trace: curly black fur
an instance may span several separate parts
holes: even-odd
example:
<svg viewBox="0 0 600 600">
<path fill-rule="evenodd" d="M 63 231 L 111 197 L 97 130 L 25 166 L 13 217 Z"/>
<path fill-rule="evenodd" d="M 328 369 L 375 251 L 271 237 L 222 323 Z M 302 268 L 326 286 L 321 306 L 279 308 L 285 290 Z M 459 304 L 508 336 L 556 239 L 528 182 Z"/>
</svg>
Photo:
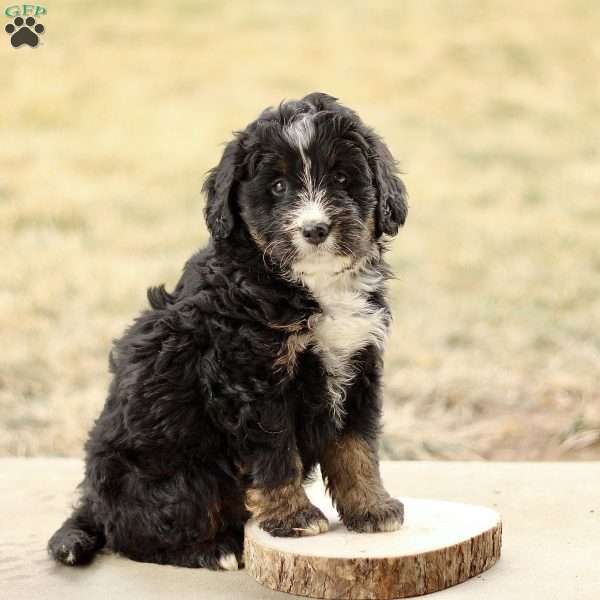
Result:
<svg viewBox="0 0 600 600">
<path fill-rule="evenodd" d="M 79 506 L 49 541 L 49 552 L 57 560 L 70 565 L 86 564 L 103 545 L 135 560 L 193 567 L 228 568 L 223 559 L 233 554 L 241 562 L 243 526 L 249 515 L 245 496 L 248 490 L 277 490 L 287 482 L 305 479 L 319 462 L 324 450 L 342 438 L 354 435 L 374 449 L 379 431 L 380 410 L 381 344 L 376 334 L 347 334 L 355 345 L 346 352 L 334 345 L 330 355 L 320 323 L 334 305 L 321 301 L 303 262 L 313 250 L 298 245 L 294 222 L 309 194 L 306 179 L 311 177 L 331 222 L 331 246 L 314 254 L 329 279 L 345 278 L 367 319 L 378 317 L 377 326 L 385 328 L 390 318 L 383 287 L 388 271 L 381 256 L 384 249 L 383 234 L 394 235 L 406 217 L 406 193 L 387 147 L 355 114 L 325 94 L 317 93 L 266 111 L 228 144 L 219 165 L 211 171 L 203 188 L 207 195 L 206 220 L 213 239 L 189 260 L 172 294 L 162 286 L 148 289 L 148 307 L 115 343 L 109 359 L 113 376 L 105 406 L 90 433 L 86 448 L 86 465 Z M 284 179 L 285 193 L 273 197 L 272 181 Z M 277 522 L 297 522 L 282 509 Z M 296 511 L 300 516 L 312 513 L 305 504 Z M 336 395 L 339 406 L 333 412 L 331 395 Z M 294 145 L 294 135 L 308 135 Z"/>
</svg>

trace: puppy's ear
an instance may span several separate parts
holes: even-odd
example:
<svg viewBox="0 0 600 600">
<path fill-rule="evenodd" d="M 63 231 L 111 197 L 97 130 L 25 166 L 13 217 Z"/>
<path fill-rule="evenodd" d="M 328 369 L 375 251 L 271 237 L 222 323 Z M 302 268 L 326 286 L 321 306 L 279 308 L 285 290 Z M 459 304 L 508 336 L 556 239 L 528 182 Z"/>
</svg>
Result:
<svg viewBox="0 0 600 600">
<path fill-rule="evenodd" d="M 241 146 L 240 140 L 237 135 L 234 140 L 230 142 L 226 146 L 219 164 L 210 171 L 203 185 L 202 190 L 206 195 L 205 219 L 209 230 L 213 238 L 217 240 L 226 239 L 232 232 L 235 220 L 232 208 L 232 194 L 239 168 L 239 158 Z"/>
<path fill-rule="evenodd" d="M 371 148 L 371 163 L 378 199 L 376 210 L 376 236 L 380 237 L 383 233 L 392 236 L 397 234 L 399 228 L 404 225 L 407 217 L 408 205 L 407 206 L 408 195 L 403 181 L 398 177 L 396 163 L 388 148 L 377 135 L 372 134 L 368 137 Z"/>
</svg>

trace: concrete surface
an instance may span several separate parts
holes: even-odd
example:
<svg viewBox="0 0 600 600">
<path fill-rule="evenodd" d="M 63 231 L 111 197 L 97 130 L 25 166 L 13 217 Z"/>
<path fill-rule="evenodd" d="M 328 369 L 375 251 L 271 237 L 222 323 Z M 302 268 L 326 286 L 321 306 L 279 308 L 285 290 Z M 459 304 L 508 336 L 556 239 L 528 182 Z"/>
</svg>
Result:
<svg viewBox="0 0 600 600">
<path fill-rule="evenodd" d="M 384 479 L 391 494 L 441 499 L 486 505 L 497 509 L 503 518 L 503 548 L 501 561 L 487 572 L 460 585 L 431 595 L 444 600 L 597 600 L 600 596 L 600 463 L 491 463 L 397 462 L 382 464 Z M 67 515 L 74 490 L 82 475 L 82 462 L 68 459 L 0 459 L 0 596 L 2 600 L 25 599 L 61 600 L 82 598 L 86 600 L 175 598 L 182 600 L 286 599 L 292 596 L 266 590 L 243 572 L 212 572 L 136 563 L 117 556 L 102 554 L 88 567 L 75 569 L 54 564 L 46 556 L 45 545 L 48 538 Z"/>
</svg>

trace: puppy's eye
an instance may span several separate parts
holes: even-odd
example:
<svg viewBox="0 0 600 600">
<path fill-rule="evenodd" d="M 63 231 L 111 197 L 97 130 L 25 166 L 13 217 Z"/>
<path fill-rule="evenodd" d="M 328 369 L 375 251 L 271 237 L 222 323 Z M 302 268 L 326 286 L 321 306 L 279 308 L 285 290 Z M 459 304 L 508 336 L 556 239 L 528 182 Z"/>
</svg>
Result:
<svg viewBox="0 0 600 600">
<path fill-rule="evenodd" d="M 347 182 L 347 178 L 346 174 L 340 171 L 337 171 L 333 173 L 333 179 L 335 183 L 341 186 L 345 185 Z"/>
<path fill-rule="evenodd" d="M 282 196 L 287 190 L 287 183 L 284 179 L 279 179 L 272 183 L 270 189 L 272 194 L 276 196 Z"/>
</svg>

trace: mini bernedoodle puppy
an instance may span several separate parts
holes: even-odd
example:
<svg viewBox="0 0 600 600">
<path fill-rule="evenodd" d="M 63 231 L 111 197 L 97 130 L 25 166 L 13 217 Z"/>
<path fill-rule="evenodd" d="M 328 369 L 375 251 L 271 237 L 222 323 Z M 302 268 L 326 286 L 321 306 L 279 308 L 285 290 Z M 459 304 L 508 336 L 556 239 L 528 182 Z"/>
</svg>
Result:
<svg viewBox="0 0 600 600">
<path fill-rule="evenodd" d="M 383 259 L 387 238 L 395 235 L 407 216 L 406 191 L 387 146 L 355 113 L 324 93 L 317 93 L 268 109 L 229 142 L 217 167 L 210 172 L 203 189 L 207 197 L 206 220 L 211 236 L 208 246 L 190 258 L 173 293 L 161 287 L 148 290 L 149 306 L 114 344 L 110 359 L 112 379 L 106 403 L 87 441 L 85 475 L 77 508 L 48 542 L 50 555 L 68 565 L 84 565 L 104 546 L 138 561 L 216 569 L 236 569 L 242 566 L 243 525 L 250 516 L 274 536 L 314 535 L 328 531 L 327 519 L 308 499 L 302 485 L 318 464 L 343 523 L 354 532 L 394 531 L 403 523 L 403 506 L 382 488 L 377 455 L 377 439 L 380 431 L 382 351 L 391 316 L 385 297 L 385 284 L 391 273 Z"/>
</svg>

